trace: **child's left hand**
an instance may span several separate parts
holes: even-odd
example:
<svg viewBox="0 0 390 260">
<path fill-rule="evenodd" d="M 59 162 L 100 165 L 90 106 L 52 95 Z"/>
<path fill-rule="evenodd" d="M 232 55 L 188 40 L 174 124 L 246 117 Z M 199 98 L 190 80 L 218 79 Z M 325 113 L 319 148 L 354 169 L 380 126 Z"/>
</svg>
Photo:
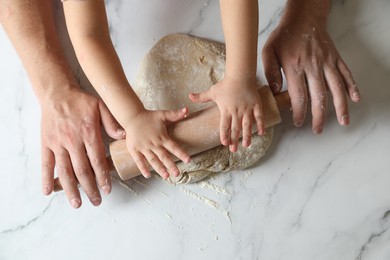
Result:
<svg viewBox="0 0 390 260">
<path fill-rule="evenodd" d="M 265 133 L 264 126 L 261 99 L 257 90 L 256 89 L 256 79 L 237 79 L 229 77 L 225 75 L 224 79 L 205 91 L 200 93 L 191 93 L 189 96 L 192 101 L 196 103 L 203 103 L 211 101 L 216 102 L 221 113 L 220 128 L 220 141 L 225 146 L 229 145 L 230 151 L 235 152 L 239 141 L 241 130 L 243 135 L 242 144 L 244 147 L 248 147 L 251 143 L 252 127 L 253 119 L 257 126 L 258 132 L 261 136 Z"/>
</svg>

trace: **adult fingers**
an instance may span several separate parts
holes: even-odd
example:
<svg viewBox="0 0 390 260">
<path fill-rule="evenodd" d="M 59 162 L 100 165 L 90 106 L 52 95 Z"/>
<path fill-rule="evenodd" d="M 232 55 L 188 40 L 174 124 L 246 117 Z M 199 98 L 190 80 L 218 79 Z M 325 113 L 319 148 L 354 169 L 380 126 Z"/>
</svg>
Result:
<svg viewBox="0 0 390 260">
<path fill-rule="evenodd" d="M 42 162 L 41 166 L 42 174 L 42 191 L 44 195 L 50 195 L 53 190 L 54 173 L 55 161 L 54 153 L 48 148 L 46 146 L 42 146 L 41 151 Z"/>
<path fill-rule="evenodd" d="M 343 80 L 340 75 L 338 70 L 335 68 L 331 68 L 325 67 L 325 79 L 333 98 L 333 102 L 338 120 L 340 125 L 344 125 L 345 126 L 349 124 L 349 119 L 348 106 L 346 92 L 346 88 Z"/>
<path fill-rule="evenodd" d="M 324 77 L 322 70 L 317 69 L 320 67 L 312 67 L 311 70 L 306 72 L 306 76 L 310 97 L 311 101 L 312 123 L 312 131 L 316 134 L 322 133 L 324 126 L 326 118 L 327 104 L 327 92 L 325 84 Z"/>
<path fill-rule="evenodd" d="M 306 82 L 305 76 L 303 70 L 294 68 L 289 68 L 285 70 L 288 91 L 290 96 L 292 108 L 293 118 L 294 125 L 297 127 L 301 127 L 303 124 L 305 119 L 308 99 L 307 87 Z"/>
<path fill-rule="evenodd" d="M 100 205 L 101 201 L 101 197 L 97 187 L 95 179 L 93 175 L 90 163 L 87 157 L 86 151 L 85 151 L 84 147 L 78 149 L 70 152 L 70 156 L 73 168 L 74 173 L 77 179 L 84 190 L 91 203 L 95 206 Z"/>
<path fill-rule="evenodd" d="M 172 110 L 162 111 L 162 120 L 165 122 L 175 122 L 180 120 L 186 117 L 186 116 L 188 112 L 188 108 L 184 108 L 176 110 Z"/>
<path fill-rule="evenodd" d="M 283 80 L 282 76 L 279 62 L 274 49 L 272 45 L 268 44 L 263 48 L 262 53 L 262 59 L 264 67 L 265 75 L 269 85 L 273 93 L 277 93 L 281 91 Z"/>
<path fill-rule="evenodd" d="M 341 76 L 345 84 L 348 94 L 350 98 L 353 102 L 357 102 L 360 101 L 361 97 L 360 92 L 354 79 L 351 72 L 345 63 L 341 58 L 337 62 L 337 66 Z"/>
<path fill-rule="evenodd" d="M 111 191 L 111 177 L 109 171 L 108 163 L 105 155 L 105 151 L 101 134 L 100 129 L 97 124 L 95 131 L 89 132 L 91 133 L 85 132 L 83 138 L 85 141 L 85 147 L 90 163 L 95 174 L 98 185 L 103 191 L 107 196 Z"/>
<path fill-rule="evenodd" d="M 102 124 L 105 130 L 110 137 L 114 139 L 124 139 L 126 136 L 125 131 L 120 125 L 110 112 L 105 104 L 102 100 L 99 100 L 99 108 L 101 119 Z"/>
<path fill-rule="evenodd" d="M 78 183 L 74 175 L 73 169 L 70 160 L 68 152 L 63 148 L 62 148 L 55 152 L 56 167 L 56 171 L 66 195 L 70 203 L 73 208 L 79 208 L 81 205 L 81 200 L 80 193 L 77 186 Z"/>
</svg>

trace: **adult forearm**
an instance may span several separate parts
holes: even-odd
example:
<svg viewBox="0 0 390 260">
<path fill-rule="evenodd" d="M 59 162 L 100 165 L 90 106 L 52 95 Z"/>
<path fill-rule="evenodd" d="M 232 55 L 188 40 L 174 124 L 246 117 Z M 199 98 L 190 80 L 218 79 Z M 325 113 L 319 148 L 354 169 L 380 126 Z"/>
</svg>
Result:
<svg viewBox="0 0 390 260">
<path fill-rule="evenodd" d="M 226 46 L 226 73 L 228 76 L 240 78 L 252 78 L 256 76 L 257 62 L 257 48 L 258 26 L 258 4 L 257 0 L 221 0 L 221 14 Z"/>
<path fill-rule="evenodd" d="M 331 9 L 331 0 L 288 0 L 283 18 L 282 20 L 296 19 L 313 20 L 326 24 L 327 18 Z"/>
<path fill-rule="evenodd" d="M 50 0 L 29 1 L 17 0 L 0 0 L 0 20 L 6 32 L 20 57 L 32 83 L 35 92 L 38 98 L 41 102 L 55 91 L 59 90 L 60 85 L 62 89 L 76 86 L 74 77 L 68 65 L 56 32 L 52 3 Z"/>
</svg>

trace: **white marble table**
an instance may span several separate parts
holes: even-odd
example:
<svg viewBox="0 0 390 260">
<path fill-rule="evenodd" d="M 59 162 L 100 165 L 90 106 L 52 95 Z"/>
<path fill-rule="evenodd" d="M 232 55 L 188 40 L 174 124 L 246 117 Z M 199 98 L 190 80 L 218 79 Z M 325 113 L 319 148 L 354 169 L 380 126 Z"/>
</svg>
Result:
<svg viewBox="0 0 390 260">
<path fill-rule="evenodd" d="M 362 92 L 362 103 L 351 105 L 351 124 L 348 128 L 339 127 L 333 114 L 329 115 L 327 126 L 323 135 L 314 136 L 308 123 L 301 129 L 295 129 L 288 114 L 283 115 L 285 123 L 276 127 L 275 139 L 268 153 L 257 166 L 247 170 L 224 174 L 197 185 L 183 186 L 172 186 L 156 178 L 149 180 L 140 178 L 127 182 L 128 188 L 115 183 L 112 195 L 104 197 L 101 207 L 93 207 L 86 200 L 80 210 L 71 209 L 63 192 L 45 198 L 41 195 L 40 180 L 40 111 L 23 68 L 4 32 L 0 29 L 0 65 L 1 77 L 0 100 L 1 179 L 0 198 L 0 260 L 31 259 L 186 259 L 337 260 L 390 260 L 390 27 L 390 4 L 388 0 L 346 0 L 335 1 L 328 28 L 339 50 L 353 72 Z M 113 41 L 118 51 L 129 79 L 134 80 L 141 58 L 159 38 L 167 33 L 180 32 L 223 41 L 217 0 L 109 0 L 107 4 Z M 261 46 L 276 25 L 284 8 L 284 0 L 261 1 L 259 42 Z M 63 25 L 58 7 L 59 28 Z"/>
</svg>

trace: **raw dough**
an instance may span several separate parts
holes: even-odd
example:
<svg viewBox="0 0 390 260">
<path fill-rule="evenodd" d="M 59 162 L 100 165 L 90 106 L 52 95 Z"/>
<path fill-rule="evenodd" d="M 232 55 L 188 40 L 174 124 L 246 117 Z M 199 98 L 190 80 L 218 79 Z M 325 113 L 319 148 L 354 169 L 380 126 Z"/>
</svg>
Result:
<svg viewBox="0 0 390 260">
<path fill-rule="evenodd" d="M 142 63 L 134 85 L 134 89 L 146 108 L 152 110 L 178 109 L 187 106 L 191 113 L 203 108 L 209 104 L 193 104 L 188 97 L 189 92 L 200 92 L 209 88 L 223 78 L 225 62 L 225 45 L 220 43 L 191 36 L 179 34 L 173 34 L 164 37 L 155 45 L 145 57 Z M 245 149 L 240 145 L 236 153 L 231 153 L 227 147 L 220 146 L 192 157 L 191 164 L 177 163 L 180 173 L 179 178 L 170 177 L 171 183 L 193 183 L 205 178 L 211 173 L 242 169 L 249 167 L 257 161 L 264 155 L 272 140 L 273 129 L 269 128 L 265 136 L 261 137 L 256 134 L 252 134 L 252 143 L 250 147 Z"/>
</svg>

